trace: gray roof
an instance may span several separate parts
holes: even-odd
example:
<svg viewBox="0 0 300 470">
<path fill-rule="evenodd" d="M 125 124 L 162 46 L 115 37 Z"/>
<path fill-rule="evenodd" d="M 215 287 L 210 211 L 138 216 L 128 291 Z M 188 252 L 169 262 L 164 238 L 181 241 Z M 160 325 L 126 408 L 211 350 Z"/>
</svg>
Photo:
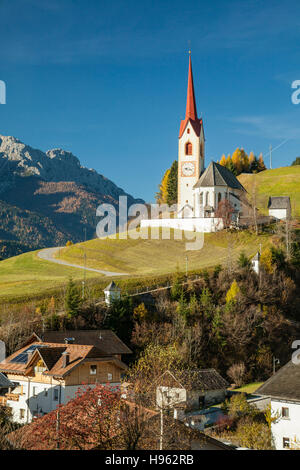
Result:
<svg viewBox="0 0 300 470">
<path fill-rule="evenodd" d="M 113 281 L 103 290 L 106 291 L 112 291 L 116 290 L 120 291 L 120 288 L 116 285 L 114 281 Z"/>
<path fill-rule="evenodd" d="M 232 172 L 225 167 L 212 161 L 208 167 L 200 177 L 198 181 L 193 188 L 220 186 L 224 186 L 245 191 L 245 189 L 238 180 Z"/>
<path fill-rule="evenodd" d="M 66 330 L 54 331 L 49 330 L 37 335 L 35 332 L 24 345 L 35 340 L 51 343 L 55 343 L 64 344 L 66 338 L 74 338 L 73 344 L 84 345 L 90 345 L 94 346 L 104 354 L 109 354 L 107 355 L 116 354 L 120 355 L 133 353 L 114 332 L 110 330 Z"/>
<path fill-rule="evenodd" d="M 282 197 L 269 197 L 268 206 L 269 209 L 289 209 L 291 206 L 290 201 L 290 197 L 284 197 L 286 196 Z"/>
<path fill-rule="evenodd" d="M 2 388 L 6 388 L 13 387 L 13 383 L 2 373 L 0 373 L 0 389 Z"/>
<path fill-rule="evenodd" d="M 269 378 L 255 393 L 273 398 L 295 401 L 300 401 L 300 363 L 298 366 L 291 361 L 277 371 L 277 373 Z"/>
<path fill-rule="evenodd" d="M 261 256 L 260 253 L 261 252 L 257 252 L 253 258 L 251 259 L 254 261 L 259 261 Z"/>
<path fill-rule="evenodd" d="M 184 388 L 188 390 L 193 390 L 210 391 L 215 390 L 226 389 L 229 385 L 227 381 L 214 369 L 198 369 L 194 370 L 187 370 L 179 372 L 174 373 L 167 371 L 163 374 L 160 380 L 162 385 L 172 386 L 172 378 L 179 384 Z"/>
</svg>

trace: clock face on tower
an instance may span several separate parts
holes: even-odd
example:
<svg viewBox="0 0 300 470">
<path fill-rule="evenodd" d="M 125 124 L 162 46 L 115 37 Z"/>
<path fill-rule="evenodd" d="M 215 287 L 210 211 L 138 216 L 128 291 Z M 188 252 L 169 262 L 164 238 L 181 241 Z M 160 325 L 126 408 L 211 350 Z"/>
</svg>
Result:
<svg viewBox="0 0 300 470">
<path fill-rule="evenodd" d="M 195 176 L 196 165 L 195 162 L 182 162 L 181 167 L 181 176 L 189 177 L 190 176 Z"/>
</svg>

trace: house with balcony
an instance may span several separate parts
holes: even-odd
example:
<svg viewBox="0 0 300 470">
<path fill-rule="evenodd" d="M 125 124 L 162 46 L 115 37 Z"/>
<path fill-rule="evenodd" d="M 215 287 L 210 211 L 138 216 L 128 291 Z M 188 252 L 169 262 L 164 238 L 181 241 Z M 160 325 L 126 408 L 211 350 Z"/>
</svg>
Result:
<svg viewBox="0 0 300 470">
<path fill-rule="evenodd" d="M 97 384 L 107 385 L 112 389 L 119 388 L 122 375 L 128 367 L 122 361 L 122 354 L 127 354 L 132 351 L 111 331 L 101 330 L 103 331 L 73 331 L 53 332 L 49 331 L 39 335 L 35 333 L 26 341 L 20 349 L 16 351 L 0 363 L 0 371 L 12 385 L 2 399 L 2 403 L 11 408 L 15 421 L 22 424 L 29 423 L 35 417 L 44 415 L 57 408 L 58 405 L 65 404 L 74 397 L 79 388 L 85 389 L 87 385 L 93 387 Z"/>
<path fill-rule="evenodd" d="M 269 397 L 271 402 L 271 410 L 273 421 L 271 425 L 272 436 L 276 450 L 293 449 L 300 449 L 300 354 L 295 357 L 272 376 L 256 391 L 256 394 L 261 395 L 265 397 Z"/>
</svg>

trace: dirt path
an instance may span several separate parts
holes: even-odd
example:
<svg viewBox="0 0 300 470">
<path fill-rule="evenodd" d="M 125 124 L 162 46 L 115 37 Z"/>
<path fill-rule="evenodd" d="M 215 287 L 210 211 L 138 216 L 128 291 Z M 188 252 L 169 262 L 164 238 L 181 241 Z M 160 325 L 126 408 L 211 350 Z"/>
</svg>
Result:
<svg viewBox="0 0 300 470">
<path fill-rule="evenodd" d="M 60 249 L 65 247 L 55 247 L 53 248 L 49 248 L 41 250 L 38 254 L 38 257 L 44 260 L 71 267 L 81 269 L 85 269 L 88 271 L 96 272 L 109 277 L 116 276 L 120 276 L 127 275 L 127 273 L 122 273 L 106 271 L 82 266 L 80 265 L 70 263 L 66 261 L 60 259 L 54 258 L 54 256 Z"/>
</svg>

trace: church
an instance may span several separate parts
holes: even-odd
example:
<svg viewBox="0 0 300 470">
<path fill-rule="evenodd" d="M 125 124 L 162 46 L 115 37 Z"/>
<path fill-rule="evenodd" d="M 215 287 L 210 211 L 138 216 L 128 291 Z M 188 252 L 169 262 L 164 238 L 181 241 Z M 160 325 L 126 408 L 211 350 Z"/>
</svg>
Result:
<svg viewBox="0 0 300 470">
<path fill-rule="evenodd" d="M 169 219 L 142 220 L 141 227 L 167 227 L 200 232 L 214 232 L 224 228 L 224 207 L 230 208 L 230 217 L 233 223 L 237 223 L 242 215 L 243 208 L 247 205 L 245 196 L 246 191 L 232 172 L 214 161 L 205 170 L 205 140 L 203 119 L 198 117 L 197 112 L 193 77 L 191 55 L 189 55 L 189 61 L 187 95 L 185 118 L 180 122 L 178 153 L 178 192 L 177 217 Z"/>
</svg>

